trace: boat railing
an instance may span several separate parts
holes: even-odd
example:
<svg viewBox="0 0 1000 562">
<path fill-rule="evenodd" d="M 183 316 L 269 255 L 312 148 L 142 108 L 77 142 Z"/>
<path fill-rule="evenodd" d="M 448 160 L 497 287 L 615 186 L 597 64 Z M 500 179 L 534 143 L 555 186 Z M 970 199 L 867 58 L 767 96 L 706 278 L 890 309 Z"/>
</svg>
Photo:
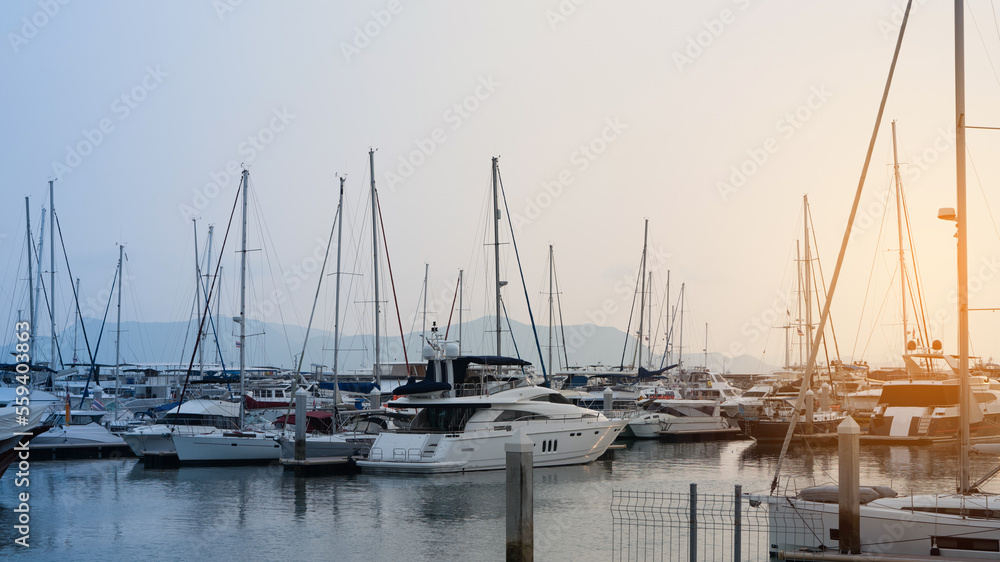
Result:
<svg viewBox="0 0 1000 562">
<path fill-rule="evenodd" d="M 490 395 L 515 388 L 524 383 L 520 380 L 514 380 L 510 381 L 494 381 L 483 383 L 467 383 L 455 385 L 454 389 L 457 397 L 482 396 Z"/>
</svg>

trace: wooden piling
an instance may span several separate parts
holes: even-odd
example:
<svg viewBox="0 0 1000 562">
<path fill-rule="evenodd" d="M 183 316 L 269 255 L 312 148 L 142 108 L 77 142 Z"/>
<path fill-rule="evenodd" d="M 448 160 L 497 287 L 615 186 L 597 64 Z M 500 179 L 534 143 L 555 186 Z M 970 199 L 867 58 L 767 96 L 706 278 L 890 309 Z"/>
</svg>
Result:
<svg viewBox="0 0 1000 562">
<path fill-rule="evenodd" d="M 839 550 L 841 554 L 860 554 L 860 495 L 859 456 L 860 426 L 849 416 L 838 426 L 839 460 Z"/>
<path fill-rule="evenodd" d="M 505 445 L 506 459 L 506 561 L 511 562 L 529 562 L 533 560 L 533 442 L 523 431 L 517 431 Z"/>
</svg>

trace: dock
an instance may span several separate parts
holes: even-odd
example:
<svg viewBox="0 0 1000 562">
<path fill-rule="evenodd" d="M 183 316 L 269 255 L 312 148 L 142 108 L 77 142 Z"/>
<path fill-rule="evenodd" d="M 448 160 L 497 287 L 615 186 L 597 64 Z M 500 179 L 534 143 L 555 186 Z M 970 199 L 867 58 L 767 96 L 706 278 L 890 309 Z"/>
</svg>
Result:
<svg viewBox="0 0 1000 562">
<path fill-rule="evenodd" d="M 295 476 L 304 477 L 329 474 L 346 474 L 359 472 L 357 465 L 352 457 L 314 457 L 301 460 L 289 458 L 281 458 L 280 461 L 286 471 L 295 471 Z"/>
</svg>

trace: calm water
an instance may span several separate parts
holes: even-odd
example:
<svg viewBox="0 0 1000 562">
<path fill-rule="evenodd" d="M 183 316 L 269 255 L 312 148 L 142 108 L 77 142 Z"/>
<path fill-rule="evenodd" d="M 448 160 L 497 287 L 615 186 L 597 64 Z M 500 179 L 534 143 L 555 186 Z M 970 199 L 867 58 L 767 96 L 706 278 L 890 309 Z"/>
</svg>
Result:
<svg viewBox="0 0 1000 562">
<path fill-rule="evenodd" d="M 21 560 L 106 560 L 179 559 L 252 560 L 285 558 L 289 560 L 421 560 L 425 559 L 502 560 L 505 534 L 503 472 L 425 477 L 358 474 L 297 479 L 277 467 L 146 469 L 135 459 L 110 460 L 34 462 L 31 467 L 30 497 L 30 549 L 13 545 L 17 491 L 10 471 L 0 482 L 0 557 Z M 636 440 L 614 460 L 572 467 L 535 470 L 535 550 L 537 560 L 611 560 L 611 490 L 687 491 L 692 481 L 705 493 L 732 493 L 734 484 L 742 484 L 745 492 L 765 492 L 772 477 L 779 450 L 744 441 L 678 444 Z M 955 447 L 947 445 L 914 447 L 863 446 L 862 483 L 890 485 L 900 492 L 934 492 L 954 489 Z M 837 450 L 795 447 L 782 472 L 799 475 L 799 486 L 807 485 L 805 475 L 812 475 L 819 484 L 837 478 Z M 991 459 L 973 457 L 973 475 L 982 474 L 992 466 Z M 986 490 L 1000 492 L 996 483 Z"/>
</svg>

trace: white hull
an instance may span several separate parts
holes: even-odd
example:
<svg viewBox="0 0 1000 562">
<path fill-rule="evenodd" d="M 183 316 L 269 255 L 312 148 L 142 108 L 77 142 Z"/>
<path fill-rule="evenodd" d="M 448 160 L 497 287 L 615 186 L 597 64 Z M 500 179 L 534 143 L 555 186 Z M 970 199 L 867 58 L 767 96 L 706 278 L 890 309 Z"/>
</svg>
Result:
<svg viewBox="0 0 1000 562">
<path fill-rule="evenodd" d="M 434 433 L 381 433 L 372 446 L 368 459 L 356 461 L 362 469 L 397 472 L 432 473 L 475 471 L 504 469 L 506 465 L 505 445 L 520 428 L 534 443 L 533 459 L 535 467 L 557 466 L 588 463 L 595 460 L 605 452 L 625 425 L 625 420 L 588 421 L 535 423 L 527 422 L 514 423 L 509 431 L 487 430 L 472 430 L 456 434 Z"/>
<path fill-rule="evenodd" d="M 950 495 L 890 498 L 879 499 L 860 506 L 862 552 L 900 555 L 927 556 L 931 554 L 932 537 L 936 537 L 941 559 L 998 559 L 1000 552 L 990 549 L 1000 545 L 1000 520 L 919 511 L 923 509 L 982 511 L 1000 509 L 1000 496 L 975 495 L 966 497 Z M 838 541 L 831 538 L 831 530 L 839 528 L 839 506 L 834 503 L 819 503 L 797 499 L 768 496 L 750 498 L 766 504 L 769 512 L 771 555 L 775 555 L 777 551 L 794 551 L 802 549 L 838 551 Z"/>
<path fill-rule="evenodd" d="M 126 443 L 122 438 L 113 434 L 104 427 L 96 423 L 92 423 L 84 425 L 75 425 L 55 427 L 36 437 L 31 442 L 31 447 L 38 449 L 84 447 L 123 447 Z"/>
<path fill-rule="evenodd" d="M 629 421 L 628 428 L 636 438 L 657 438 L 674 435 L 695 435 L 699 433 L 712 433 L 730 429 L 729 423 L 721 417 L 710 417 L 698 418 L 669 416 L 661 414 L 646 414 Z"/>
<path fill-rule="evenodd" d="M 264 464 L 280 459 L 281 448 L 276 439 L 269 434 L 259 433 L 212 433 L 197 435 L 174 435 L 172 439 L 180 464 Z"/>
<path fill-rule="evenodd" d="M 142 426 L 122 435 L 122 437 L 136 455 L 141 456 L 146 453 L 155 453 L 160 454 L 176 452 L 174 446 L 173 435 L 203 435 L 222 431 L 211 426 L 193 426 L 156 424 L 149 426 Z"/>
</svg>

